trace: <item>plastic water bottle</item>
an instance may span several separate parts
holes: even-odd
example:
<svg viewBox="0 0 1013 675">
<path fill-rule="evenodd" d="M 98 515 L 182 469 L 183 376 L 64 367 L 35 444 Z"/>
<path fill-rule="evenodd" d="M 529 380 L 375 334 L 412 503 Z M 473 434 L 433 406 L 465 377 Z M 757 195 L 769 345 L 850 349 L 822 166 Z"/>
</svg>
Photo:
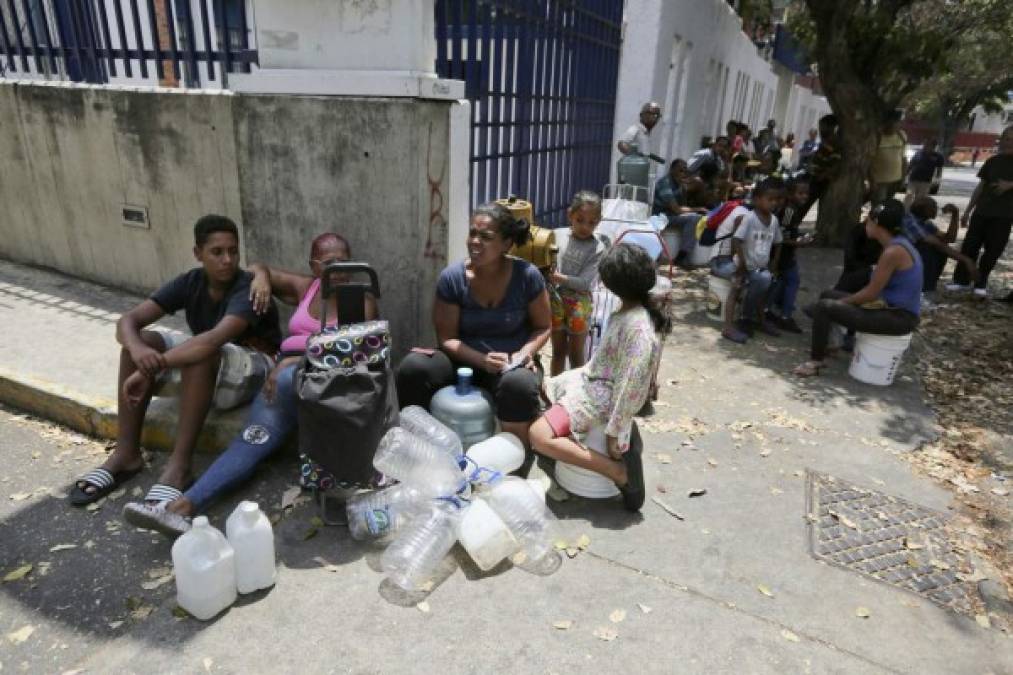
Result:
<svg viewBox="0 0 1013 675">
<path fill-rule="evenodd" d="M 233 604 L 237 596 L 235 560 L 234 549 L 219 530 L 210 525 L 206 516 L 198 516 L 193 521 L 191 529 L 176 540 L 172 547 L 172 555 L 177 591 L 177 604 L 199 620 L 209 620 Z"/>
<path fill-rule="evenodd" d="M 242 501 L 226 521 L 226 538 L 235 551 L 236 585 L 239 593 L 244 594 L 273 586 L 276 579 L 275 550 L 273 530 L 268 518 L 259 508 L 257 503 L 250 501 Z"/>
<path fill-rule="evenodd" d="M 417 489 L 402 483 L 388 488 L 355 495 L 346 502 L 347 521 L 352 537 L 357 540 L 380 539 L 399 531 L 413 516 L 427 507 L 429 500 L 421 495 Z"/>
<path fill-rule="evenodd" d="M 445 496 L 455 494 L 466 481 L 457 460 L 427 441 L 399 427 L 394 427 L 388 431 L 380 441 L 374 459 L 374 466 L 385 475 L 412 486 L 426 496 Z"/>
<path fill-rule="evenodd" d="M 508 432 L 501 432 L 471 446 L 466 453 L 478 466 L 506 474 L 516 470 L 523 464 L 525 457 L 525 451 L 522 441 L 515 435 Z"/>
<path fill-rule="evenodd" d="M 491 507 L 500 517 L 520 544 L 525 554 L 531 570 L 549 574 L 558 566 L 560 559 L 554 548 L 554 540 L 556 535 L 557 519 L 546 506 L 543 499 L 527 481 L 518 477 L 507 476 L 483 495 Z"/>
<path fill-rule="evenodd" d="M 457 521 L 456 528 L 457 539 L 482 571 L 489 571 L 507 557 L 512 555 L 520 549 L 520 545 L 502 520 L 482 498 L 476 498 L 463 511 Z"/>
<path fill-rule="evenodd" d="M 394 584 L 407 591 L 419 590 L 431 577 L 436 568 L 456 542 L 456 523 L 460 512 L 451 505 L 433 502 L 428 511 L 411 520 L 408 526 L 402 530 L 381 556 L 381 567 Z"/>
<path fill-rule="evenodd" d="M 493 435 L 495 428 L 494 408 L 488 393 L 472 384 L 473 372 L 471 368 L 459 368 L 457 372 L 458 378 L 457 384 L 442 388 L 431 398 L 430 409 L 433 416 L 454 431 L 460 439 L 466 450 L 472 445 Z"/>
<path fill-rule="evenodd" d="M 461 441 L 455 432 L 430 414 L 422 407 L 413 405 L 402 409 L 399 416 L 399 426 L 412 433 L 430 442 L 439 448 L 448 452 L 456 459 L 464 452 Z"/>
</svg>

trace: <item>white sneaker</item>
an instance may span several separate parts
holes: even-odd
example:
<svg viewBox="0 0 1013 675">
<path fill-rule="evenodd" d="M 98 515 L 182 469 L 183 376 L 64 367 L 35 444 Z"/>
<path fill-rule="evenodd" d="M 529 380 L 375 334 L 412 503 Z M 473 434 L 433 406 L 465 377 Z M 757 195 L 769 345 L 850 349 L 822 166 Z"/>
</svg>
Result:
<svg viewBox="0 0 1013 675">
<path fill-rule="evenodd" d="M 949 283 L 945 285 L 945 290 L 949 292 L 964 292 L 970 290 L 972 286 L 963 284 L 953 283 Z"/>
<path fill-rule="evenodd" d="M 973 296 L 976 298 L 987 299 L 988 295 L 987 289 L 983 288 L 975 288 L 973 291 Z"/>
</svg>

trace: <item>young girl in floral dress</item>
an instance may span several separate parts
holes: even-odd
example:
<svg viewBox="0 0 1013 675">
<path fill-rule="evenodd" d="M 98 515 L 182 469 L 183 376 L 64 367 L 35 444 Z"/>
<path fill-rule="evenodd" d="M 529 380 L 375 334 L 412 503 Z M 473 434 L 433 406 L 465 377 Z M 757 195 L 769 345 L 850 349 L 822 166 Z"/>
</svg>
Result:
<svg viewBox="0 0 1013 675">
<path fill-rule="evenodd" d="M 649 293 L 657 281 L 653 261 L 643 249 L 631 244 L 618 244 L 608 251 L 598 265 L 602 284 L 622 300 L 621 308 L 611 316 L 601 343 L 586 365 L 545 381 L 546 393 L 553 406 L 530 428 L 530 441 L 535 451 L 550 458 L 593 471 L 614 481 L 622 493 L 625 508 L 639 511 L 645 498 L 642 462 L 638 451 L 630 451 L 630 436 L 634 416 L 647 400 L 653 375 L 660 356 L 662 338 L 670 329 L 670 320 L 652 303 Z M 589 449 L 583 444 L 588 432 L 595 426 L 604 426 L 608 457 Z"/>
</svg>

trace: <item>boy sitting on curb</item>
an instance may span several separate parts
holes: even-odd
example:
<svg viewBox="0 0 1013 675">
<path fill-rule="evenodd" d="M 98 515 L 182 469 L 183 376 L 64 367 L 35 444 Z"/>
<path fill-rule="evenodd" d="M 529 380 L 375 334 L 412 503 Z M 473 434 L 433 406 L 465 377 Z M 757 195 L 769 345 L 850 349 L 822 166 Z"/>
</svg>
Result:
<svg viewBox="0 0 1013 675">
<path fill-rule="evenodd" d="M 240 269 L 238 227 L 224 216 L 208 215 L 199 219 L 194 226 L 194 256 L 201 265 L 175 278 L 121 317 L 115 333 L 121 348 L 118 381 L 118 431 L 116 448 L 103 465 L 77 480 L 70 495 L 70 503 L 78 507 L 97 501 L 144 468 L 140 447 L 143 419 L 159 378 L 170 369 L 180 369 L 179 416 L 173 451 L 158 481 L 149 491 L 144 501 L 163 504 L 178 498 L 191 479 L 191 460 L 195 443 L 212 403 L 224 410 L 252 400 L 270 371 L 281 340 L 277 310 L 272 302 L 264 315 L 255 313 L 250 294 L 251 273 Z M 193 339 L 145 329 L 161 317 L 183 308 Z"/>
</svg>

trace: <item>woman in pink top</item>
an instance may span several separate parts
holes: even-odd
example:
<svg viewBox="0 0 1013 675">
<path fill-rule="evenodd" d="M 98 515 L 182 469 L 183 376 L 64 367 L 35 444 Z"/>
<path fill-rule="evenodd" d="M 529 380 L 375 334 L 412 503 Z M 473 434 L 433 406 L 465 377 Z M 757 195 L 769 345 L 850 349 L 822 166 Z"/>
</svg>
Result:
<svg viewBox="0 0 1013 675">
<path fill-rule="evenodd" d="M 320 276 L 323 269 L 330 262 L 350 260 L 351 251 L 347 241 L 338 234 L 327 233 L 317 237 L 312 243 L 310 261 L 311 276 L 270 268 L 262 264 L 250 265 L 256 277 L 251 285 L 251 297 L 256 311 L 265 311 L 272 293 L 279 301 L 298 306 L 289 323 L 289 336 L 282 342 L 279 361 L 251 406 L 242 431 L 199 479 L 178 499 L 168 502 L 133 502 L 124 507 L 124 517 L 130 524 L 175 536 L 187 531 L 192 517 L 203 510 L 216 497 L 246 480 L 252 475 L 257 465 L 283 444 L 297 424 L 297 402 L 294 386 L 294 375 L 305 350 L 308 337 L 319 330 L 321 313 Z M 375 299 L 367 294 L 365 304 L 365 320 L 377 319 L 378 314 Z M 327 317 L 337 317 L 336 298 L 328 298 Z"/>
</svg>

